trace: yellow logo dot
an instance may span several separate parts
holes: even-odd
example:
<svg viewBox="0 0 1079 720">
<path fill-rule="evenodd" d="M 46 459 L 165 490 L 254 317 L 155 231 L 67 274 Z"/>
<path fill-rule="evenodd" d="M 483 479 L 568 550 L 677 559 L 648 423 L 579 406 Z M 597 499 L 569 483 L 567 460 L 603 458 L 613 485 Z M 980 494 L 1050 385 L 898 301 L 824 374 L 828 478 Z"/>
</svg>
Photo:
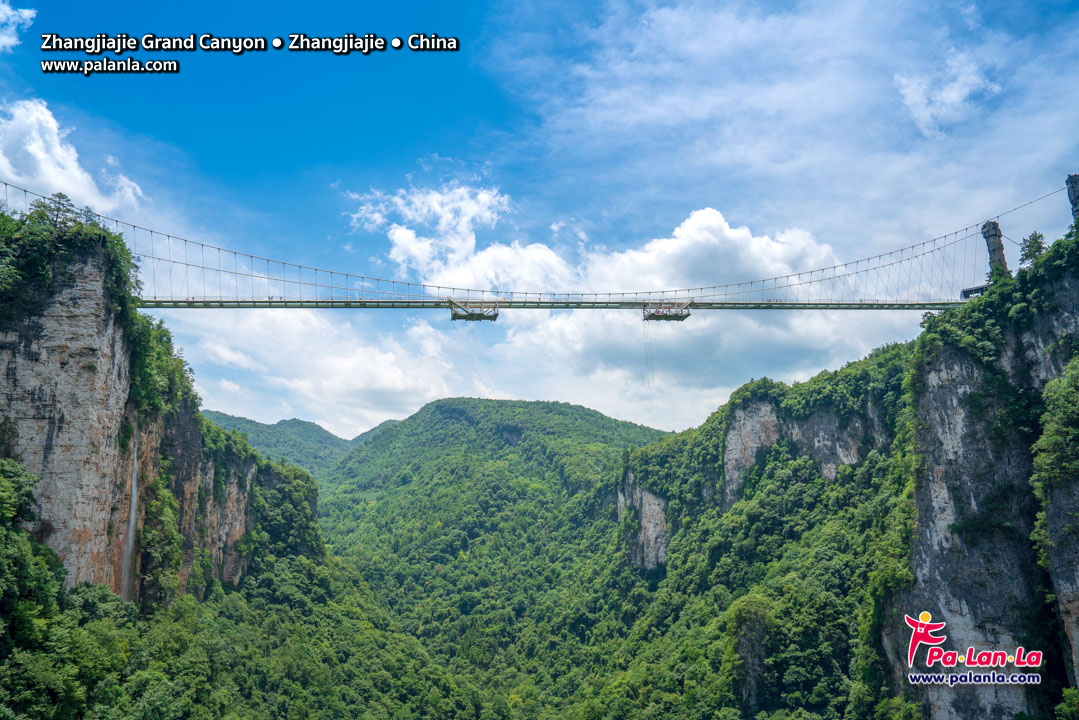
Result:
<svg viewBox="0 0 1079 720">
<path fill-rule="evenodd" d="M 933 616 L 927 611 L 922 611 L 919 616 L 919 620 L 922 622 L 930 622 Z"/>
<path fill-rule="evenodd" d="M 1008 656 L 1008 661 L 1010 662 L 1014 662 L 1014 656 Z"/>
<path fill-rule="evenodd" d="M 960 662 L 965 662 L 965 656 L 960 656 L 959 659 Z"/>
</svg>

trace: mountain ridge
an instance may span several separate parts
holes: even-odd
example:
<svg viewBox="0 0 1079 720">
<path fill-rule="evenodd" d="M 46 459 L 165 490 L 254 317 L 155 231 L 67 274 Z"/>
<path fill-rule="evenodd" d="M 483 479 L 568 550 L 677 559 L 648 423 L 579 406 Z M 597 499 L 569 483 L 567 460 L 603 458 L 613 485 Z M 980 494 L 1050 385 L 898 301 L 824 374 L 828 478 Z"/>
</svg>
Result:
<svg viewBox="0 0 1079 720">
<path fill-rule="evenodd" d="M 349 440 L 335 435 L 316 423 L 298 418 L 283 419 L 273 423 L 264 423 L 244 417 L 203 408 L 202 415 L 224 429 L 242 432 L 254 448 L 266 456 L 286 460 L 303 468 L 317 477 L 324 475 L 355 445 L 361 443 L 398 421 L 387 420 Z"/>
<path fill-rule="evenodd" d="M 353 446 L 326 478 L 325 487 L 332 488 L 363 475 L 370 488 L 392 486 L 396 479 L 370 471 L 367 467 L 376 453 L 394 463 L 406 464 L 434 456 L 447 446 L 461 442 L 455 432 L 465 433 L 474 445 L 499 454 L 522 444 L 522 451 L 530 448 L 537 421 L 545 432 L 577 432 L 590 439 L 607 438 L 608 434 L 615 434 L 626 444 L 640 444 L 663 437 L 669 433 L 631 422 L 614 419 L 592 409 L 566 402 L 509 400 L 458 397 L 440 399 L 426 404 L 405 420 L 397 423 Z"/>
</svg>

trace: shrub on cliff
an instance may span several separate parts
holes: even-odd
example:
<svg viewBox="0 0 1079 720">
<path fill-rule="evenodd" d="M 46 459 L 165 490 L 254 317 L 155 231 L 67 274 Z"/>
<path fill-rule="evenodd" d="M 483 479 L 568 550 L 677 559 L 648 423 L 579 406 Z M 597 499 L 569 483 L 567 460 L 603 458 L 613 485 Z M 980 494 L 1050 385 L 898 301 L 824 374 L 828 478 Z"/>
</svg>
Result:
<svg viewBox="0 0 1079 720">
<path fill-rule="evenodd" d="M 0 457 L 0 665 L 11 654 L 14 648 L 38 637 L 43 624 L 57 612 L 56 596 L 63 579 L 63 569 L 56 555 L 49 549 L 32 541 L 22 529 L 22 524 L 32 520 L 32 489 L 38 480 L 14 460 Z"/>
<path fill-rule="evenodd" d="M 7 327 L 40 311 L 67 275 L 71 263 L 95 251 L 105 255 L 105 284 L 112 308 L 128 323 L 135 312 L 138 281 L 135 263 L 121 236 L 100 226 L 89 211 L 76 211 L 68 198 L 59 193 L 46 200 L 34 201 L 29 212 L 16 215 L 0 212 L 0 309 L 0 327 Z"/>
<path fill-rule="evenodd" d="M 42 311 L 57 290 L 70 279 L 72 264 L 96 254 L 101 255 L 107 303 L 122 328 L 131 348 L 131 398 L 140 413 L 158 415 L 166 413 L 195 396 L 189 368 L 175 352 L 170 334 L 161 322 L 137 312 L 140 285 L 137 265 L 122 236 L 101 226 L 90 211 L 77 211 L 66 196 L 58 194 L 46 200 L 35 201 L 28 213 L 15 215 L 0 212 L 0 330 L 13 329 Z"/>
</svg>

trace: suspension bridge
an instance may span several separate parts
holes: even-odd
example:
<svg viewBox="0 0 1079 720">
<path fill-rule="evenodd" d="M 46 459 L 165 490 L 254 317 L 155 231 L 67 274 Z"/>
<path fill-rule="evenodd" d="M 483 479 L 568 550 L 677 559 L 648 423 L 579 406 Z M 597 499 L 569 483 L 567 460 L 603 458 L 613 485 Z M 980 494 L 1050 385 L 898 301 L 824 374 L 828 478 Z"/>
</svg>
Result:
<svg viewBox="0 0 1079 720">
<path fill-rule="evenodd" d="M 121 234 L 140 266 L 140 307 L 160 309 L 197 308 L 269 308 L 448 309 L 453 320 L 496 320 L 501 309 L 631 309 L 640 311 L 645 320 L 684 320 L 695 310 L 755 309 L 878 310 L 941 310 L 962 304 L 988 289 L 987 275 L 992 263 L 1007 269 L 999 220 L 1004 216 L 1067 190 L 1075 222 L 1079 225 L 1079 175 L 1069 175 L 1066 185 L 987 220 L 919 243 L 844 263 L 774 277 L 691 288 L 624 292 L 527 292 L 493 289 L 469 289 L 409 282 L 317 268 L 259 256 L 190 240 L 92 212 L 98 224 Z M 49 200 L 42 195 L 3 181 L 5 210 L 21 205 L 26 213 L 36 200 Z"/>
</svg>

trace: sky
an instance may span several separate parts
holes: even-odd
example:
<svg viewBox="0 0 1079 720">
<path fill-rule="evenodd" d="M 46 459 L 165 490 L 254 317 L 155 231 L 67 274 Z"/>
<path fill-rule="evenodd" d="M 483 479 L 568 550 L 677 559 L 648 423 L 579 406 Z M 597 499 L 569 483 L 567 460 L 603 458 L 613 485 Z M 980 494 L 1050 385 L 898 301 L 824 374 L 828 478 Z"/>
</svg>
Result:
<svg viewBox="0 0 1079 720">
<path fill-rule="evenodd" d="M 0 0 L 0 179 L 43 193 L 64 192 L 81 205 L 174 235 L 292 262 L 373 276 L 484 288 L 579 291 L 674 288 L 760 278 L 828 265 L 925 240 L 973 224 L 1062 186 L 1079 159 L 1079 3 L 680 2 L 334 3 L 89 3 Z M 918 331 L 921 312 L 728 311 L 695 313 L 683 323 L 645 323 L 633 311 L 503 311 L 496 323 L 451 323 L 448 311 L 287 310 L 160 310 L 192 370 L 205 407 L 268 422 L 299 416 L 346 438 L 446 396 L 563 400 L 654 427 L 677 430 L 698 425 L 740 385 L 763 375 L 791 383 L 857 359 L 884 343 L 910 340 Z M 97 34 L 254 37 L 435 34 L 458 39 L 460 51 L 336 55 L 322 52 L 136 52 L 136 59 L 179 59 L 180 72 L 168 75 L 42 74 L 40 61 L 87 57 L 41 50 L 41 35 L 90 36 Z M 1004 234 L 1016 240 L 1035 230 L 1059 238 L 1071 220 L 1063 193 L 1002 219 Z"/>
</svg>

